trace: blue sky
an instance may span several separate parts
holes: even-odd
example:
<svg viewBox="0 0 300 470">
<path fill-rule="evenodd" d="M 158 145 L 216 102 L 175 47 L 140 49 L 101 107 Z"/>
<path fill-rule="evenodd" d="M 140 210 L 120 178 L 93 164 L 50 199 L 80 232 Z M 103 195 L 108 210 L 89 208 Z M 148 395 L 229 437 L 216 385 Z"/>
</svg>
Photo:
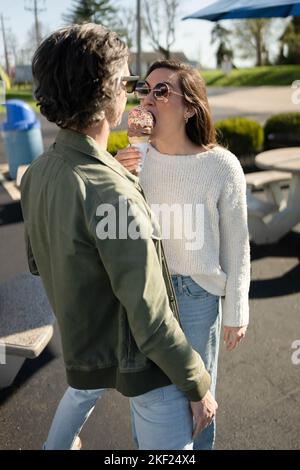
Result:
<svg viewBox="0 0 300 470">
<path fill-rule="evenodd" d="M 207 66 L 215 66 L 214 50 L 210 45 L 210 31 L 212 27 L 211 23 L 207 21 L 188 20 L 178 22 L 178 27 L 176 44 L 173 46 L 173 50 L 183 50 L 189 59 L 196 60 L 200 60 Z M 24 4 L 31 6 L 31 0 L 0 0 L 0 15 L 2 12 L 7 19 L 5 27 L 9 29 L 17 36 L 19 47 L 27 41 L 27 33 L 33 24 L 33 14 L 24 10 Z M 46 24 L 50 31 L 59 27 L 62 23 L 62 15 L 72 4 L 72 0 L 45 0 L 46 11 L 41 13 L 40 16 L 42 23 Z M 180 13 L 181 17 L 198 9 L 202 6 L 213 2 L 213 0 L 180 0 Z M 121 6 L 135 6 L 136 0 L 118 0 L 114 2 Z M 4 57 L 2 40 L 1 36 L 0 45 L 0 63 L 4 63 Z M 150 50 L 146 40 L 143 45 L 145 50 Z M 40 1 L 41 7 L 44 1 Z"/>
</svg>

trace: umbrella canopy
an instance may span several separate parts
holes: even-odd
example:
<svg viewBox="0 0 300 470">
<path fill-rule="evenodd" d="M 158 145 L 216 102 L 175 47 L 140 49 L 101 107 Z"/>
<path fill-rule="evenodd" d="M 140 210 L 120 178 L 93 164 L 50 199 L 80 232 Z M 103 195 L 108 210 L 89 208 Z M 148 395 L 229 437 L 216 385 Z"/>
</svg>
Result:
<svg viewBox="0 0 300 470">
<path fill-rule="evenodd" d="M 194 13 L 183 18 L 184 19 L 201 19 L 213 21 L 217 21 L 227 19 L 258 18 L 285 17 L 290 16 L 300 16 L 300 0 L 219 0 L 214 3 L 201 9 Z"/>
</svg>

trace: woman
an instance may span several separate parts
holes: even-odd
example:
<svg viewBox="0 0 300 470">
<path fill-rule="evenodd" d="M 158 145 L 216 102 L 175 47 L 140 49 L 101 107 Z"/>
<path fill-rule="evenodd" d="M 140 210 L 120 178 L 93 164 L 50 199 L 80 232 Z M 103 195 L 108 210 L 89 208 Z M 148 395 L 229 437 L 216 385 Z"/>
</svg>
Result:
<svg viewBox="0 0 300 470">
<path fill-rule="evenodd" d="M 227 150 L 217 145 L 214 128 L 203 79 L 198 72 L 185 65 L 169 61 L 159 61 L 150 66 L 145 81 L 137 83 L 136 94 L 142 105 L 153 114 L 156 123 L 151 136 L 151 140 L 140 176 L 140 181 L 150 206 L 155 207 L 162 228 L 170 228 L 169 236 L 164 237 L 164 247 L 178 301 L 182 327 L 192 347 L 198 351 L 212 377 L 211 392 L 215 394 L 221 322 L 221 312 L 220 297 L 224 297 L 223 309 L 224 339 L 228 351 L 232 351 L 245 336 L 249 318 L 248 299 L 250 276 L 250 255 L 247 224 L 246 185 L 242 169 L 236 157 Z M 138 149 L 131 147 L 118 152 L 117 159 L 131 171 L 137 169 L 141 156 Z M 194 449 L 213 449 L 215 435 L 214 422 L 195 439 Z M 164 220 L 166 212 L 161 206 L 182 208 L 172 220 Z M 195 233 L 187 224 L 187 214 L 192 214 L 192 222 L 198 227 Z M 191 232 L 198 240 L 191 244 Z M 177 227 L 183 219 L 183 227 Z"/>
</svg>

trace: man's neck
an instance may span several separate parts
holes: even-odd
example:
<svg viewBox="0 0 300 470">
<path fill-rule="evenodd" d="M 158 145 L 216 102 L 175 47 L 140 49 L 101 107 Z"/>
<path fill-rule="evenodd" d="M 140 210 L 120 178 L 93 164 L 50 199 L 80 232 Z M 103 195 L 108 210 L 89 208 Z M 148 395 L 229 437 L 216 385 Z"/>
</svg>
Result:
<svg viewBox="0 0 300 470">
<path fill-rule="evenodd" d="M 104 150 L 107 150 L 108 140 L 110 129 L 109 125 L 106 119 L 103 119 L 105 120 L 100 123 L 102 124 L 97 124 L 88 128 L 84 129 L 82 132 L 95 140 L 100 148 Z"/>
</svg>

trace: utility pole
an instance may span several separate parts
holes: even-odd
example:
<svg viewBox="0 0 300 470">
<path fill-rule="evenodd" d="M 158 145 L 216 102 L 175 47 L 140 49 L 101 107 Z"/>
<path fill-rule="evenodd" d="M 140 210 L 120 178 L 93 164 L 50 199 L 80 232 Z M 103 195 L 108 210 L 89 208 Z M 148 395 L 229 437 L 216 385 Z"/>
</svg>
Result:
<svg viewBox="0 0 300 470">
<path fill-rule="evenodd" d="M 142 71 L 141 70 L 141 0 L 137 0 L 137 44 L 136 63 L 136 74 L 140 76 Z"/>
<path fill-rule="evenodd" d="M 4 21 L 5 23 L 5 19 L 2 13 L 1 16 L 1 26 L 3 39 L 4 51 L 6 67 L 6 71 L 9 76 L 10 69 L 8 52 L 6 35 L 5 26 Z"/>
<path fill-rule="evenodd" d="M 33 0 L 33 8 L 30 8 L 25 6 L 25 10 L 29 11 L 34 13 L 35 29 L 36 41 L 36 46 L 38 47 L 41 41 L 40 22 L 39 24 L 38 14 L 46 10 L 45 8 L 39 8 L 39 2 L 42 1 L 45 5 L 45 0 Z"/>
</svg>

